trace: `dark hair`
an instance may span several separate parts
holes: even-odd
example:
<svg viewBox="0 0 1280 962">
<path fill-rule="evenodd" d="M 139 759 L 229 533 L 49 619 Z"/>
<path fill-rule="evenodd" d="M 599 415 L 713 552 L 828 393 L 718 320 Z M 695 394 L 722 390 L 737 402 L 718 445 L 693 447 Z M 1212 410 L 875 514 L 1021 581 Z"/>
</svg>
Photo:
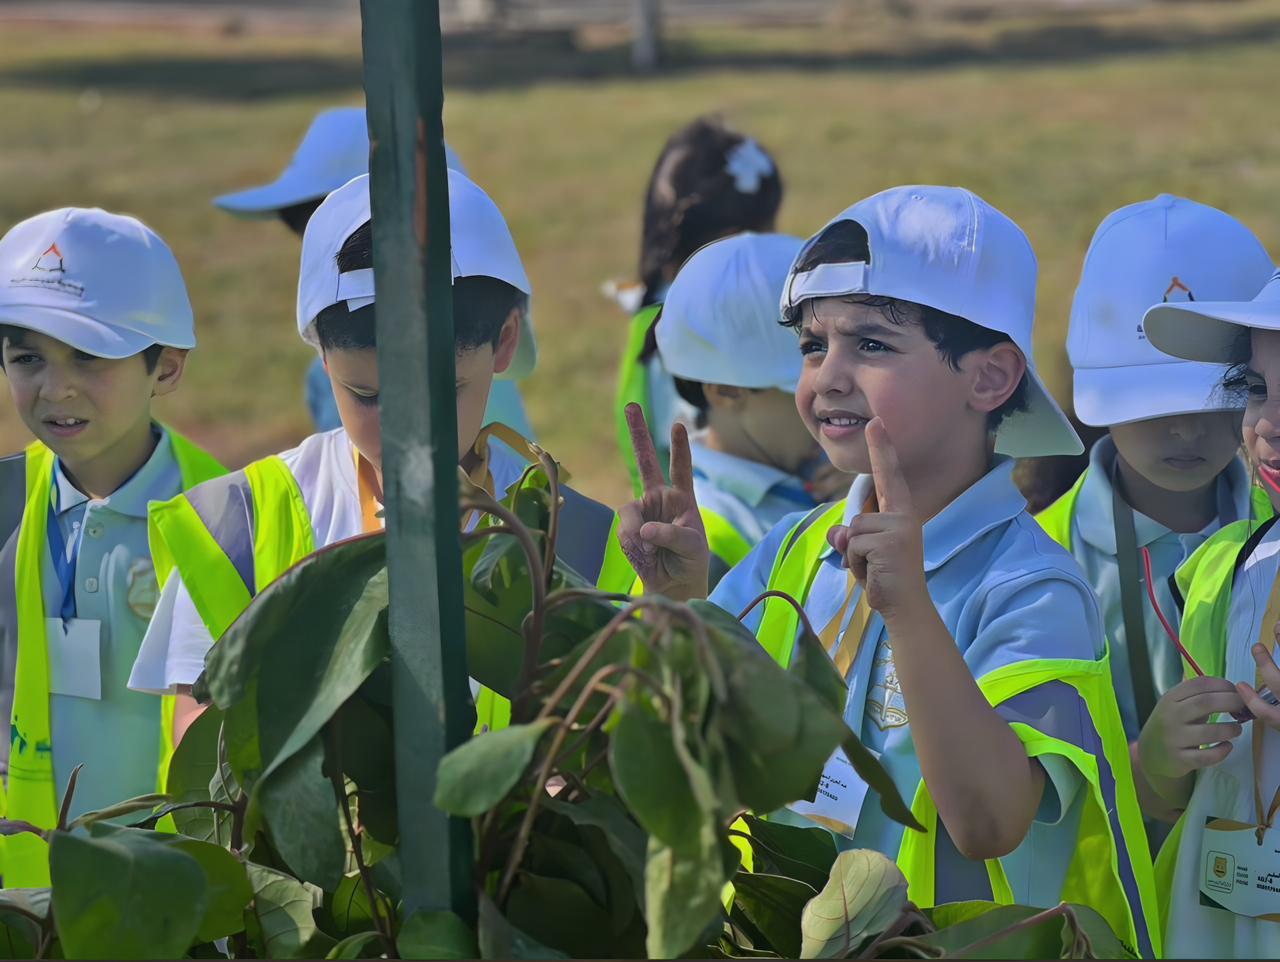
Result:
<svg viewBox="0 0 1280 962">
<path fill-rule="evenodd" d="M 1230 364 L 1225 372 L 1216 399 L 1226 407 L 1243 409 L 1247 407 L 1248 387 L 1245 375 L 1250 357 L 1252 336 L 1249 328 L 1241 328 L 1237 333 L 1232 347 Z"/>
<path fill-rule="evenodd" d="M 873 295 L 855 294 L 838 298 L 848 303 L 861 304 L 881 310 L 888 321 L 899 326 L 919 324 L 940 355 L 953 370 L 959 370 L 959 360 L 973 351 L 1013 342 L 1008 335 L 982 326 L 968 319 L 925 305 L 903 299 Z M 867 232 L 859 223 L 845 220 L 830 225 L 802 253 L 792 273 L 806 272 L 824 263 L 872 263 Z M 1026 410 L 1029 404 L 1026 375 L 1003 404 L 988 415 L 989 427 L 994 431 L 1009 416 Z M 784 308 L 782 324 L 798 330 L 803 322 L 804 308 L 812 303 L 812 298 Z"/>
<path fill-rule="evenodd" d="M 454 279 L 452 291 L 456 351 L 461 352 L 489 345 L 496 347 L 504 324 L 513 310 L 528 311 L 528 296 L 506 282 L 487 276 L 470 276 Z M 376 348 L 376 304 L 366 305 L 351 313 L 345 303 L 337 303 L 320 312 L 316 319 L 316 335 L 323 350 L 338 349 L 364 350 Z M 371 224 L 367 221 L 349 237 L 335 257 L 340 273 L 373 268 Z"/>
<path fill-rule="evenodd" d="M 325 198 L 322 196 L 278 209 L 276 213 L 279 219 L 292 231 L 300 237 L 304 234 L 306 226 L 314 213 Z"/>
<path fill-rule="evenodd" d="M 728 167 L 732 150 L 750 139 L 726 128 L 718 118 L 702 116 L 671 136 L 659 156 L 645 192 L 639 275 L 644 288 L 642 306 L 654 303 L 661 288 L 692 253 L 713 240 L 745 231 L 771 231 L 782 199 L 783 184 L 775 161 L 767 174 L 762 173 L 754 191 L 742 191 Z"/>
<path fill-rule="evenodd" d="M 143 359 L 148 374 L 154 372 L 165 346 L 160 344 L 153 344 L 137 354 Z M 14 325 L 0 325 L 0 342 L 7 340 L 20 341 L 30 330 Z M 0 353 L 0 370 L 4 369 L 3 353 Z"/>
<path fill-rule="evenodd" d="M 702 428 L 707 426 L 710 406 L 702 382 L 694 381 L 679 377 L 673 377 L 674 387 L 679 396 L 697 411 L 695 427 Z"/>
</svg>

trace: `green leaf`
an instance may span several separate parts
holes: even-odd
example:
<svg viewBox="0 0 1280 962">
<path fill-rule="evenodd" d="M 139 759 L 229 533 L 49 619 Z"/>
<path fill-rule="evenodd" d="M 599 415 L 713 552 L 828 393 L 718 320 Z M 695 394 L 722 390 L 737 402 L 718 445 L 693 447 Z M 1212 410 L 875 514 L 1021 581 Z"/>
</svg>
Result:
<svg viewBox="0 0 1280 962">
<path fill-rule="evenodd" d="M 650 958 L 663 959 L 680 957 L 696 945 L 708 926 L 723 914 L 722 890 L 729 876 L 725 869 L 717 831 L 710 819 L 702 820 L 698 851 L 692 855 L 680 855 L 654 837 L 650 838 L 646 870 L 645 913 L 648 926 L 646 949 Z"/>
<path fill-rule="evenodd" d="M 481 892 L 478 897 L 478 939 L 481 959 L 565 959 L 570 957 L 544 945 L 518 929 L 502 915 L 487 894 Z"/>
<path fill-rule="evenodd" d="M 359 821 L 369 836 L 386 845 L 394 845 L 398 839 L 397 805 L 395 787 L 395 772 L 394 743 L 390 720 L 365 699 L 363 690 L 344 704 L 335 722 L 341 754 L 341 766 L 344 774 L 356 784 L 357 791 L 355 800 Z"/>
<path fill-rule="evenodd" d="M 181 957 L 196 938 L 208 904 L 208 885 L 201 864 L 181 850 L 154 840 L 151 833 L 133 829 L 118 829 L 97 837 L 55 831 L 50 844 L 50 868 L 53 885 L 52 903 L 59 941 L 66 958 L 97 958 L 164 959 Z"/>
<path fill-rule="evenodd" d="M 806 627 L 805 621 L 801 620 L 799 635 L 787 670 L 794 677 L 798 678 L 816 694 L 834 715 L 843 716 L 848 696 L 847 685 L 818 637 Z M 769 603 L 786 603 L 781 600 L 774 600 Z"/>
<path fill-rule="evenodd" d="M 401 927 L 397 937 L 397 945 L 402 959 L 473 959 L 480 955 L 475 933 L 454 913 L 441 911 L 419 911 L 410 916 Z"/>
<path fill-rule="evenodd" d="M 621 711 L 609 745 L 610 768 L 619 794 L 635 817 L 649 833 L 681 854 L 697 855 L 703 844 L 704 824 L 710 820 L 711 812 L 698 803 L 685 767 L 676 751 L 673 730 L 641 706 L 629 705 Z"/>
<path fill-rule="evenodd" d="M 328 952 L 325 959 L 348 959 L 379 958 L 386 950 L 383 944 L 383 938 L 379 933 L 370 931 L 358 933 L 347 937 L 341 941 Z"/>
<path fill-rule="evenodd" d="M 330 891 L 341 882 L 346 865 L 346 841 L 340 826 L 341 817 L 333 785 L 324 773 L 325 751 L 321 738 L 317 736 L 300 752 L 292 756 L 259 783 L 258 803 L 274 847 L 297 877 Z"/>
<path fill-rule="evenodd" d="M 782 876 L 748 872 L 738 872 L 734 879 L 735 892 L 734 903 L 767 939 L 777 953 L 784 958 L 799 958 L 802 946 L 801 929 L 801 918 L 806 905 L 818 893 L 812 886 L 800 881 Z"/>
<path fill-rule="evenodd" d="M 151 811 L 170 800 L 170 796 L 163 794 L 148 794 L 120 802 L 103 809 L 84 813 L 71 821 L 67 829 L 69 831 L 101 821 L 107 821 L 142 811 Z"/>
<path fill-rule="evenodd" d="M 1004 959 L 1050 958 L 1077 958 L 1128 959 L 1137 957 L 1123 945 L 1100 915 L 1085 906 L 1062 906 L 1050 911 L 1021 906 L 997 906 L 991 903 L 966 902 L 932 909 L 928 912 L 939 931 L 914 937 L 913 944 L 960 958 Z M 1038 917 L 1043 919 L 1035 924 L 1025 924 Z"/>
<path fill-rule="evenodd" d="M 593 828 L 601 832 L 609 847 L 629 875 L 637 896 L 643 892 L 647 843 L 645 832 L 631 820 L 621 803 L 615 797 L 599 794 L 569 804 L 554 798 L 543 799 L 543 808 L 565 817 L 581 828 Z"/>
<path fill-rule="evenodd" d="M 249 863 L 246 867 L 254 895 L 250 910 L 247 928 L 256 943 L 259 958 L 295 959 L 316 957 L 332 948 L 336 943 L 319 931 L 314 918 L 315 890 L 290 876 L 276 870 Z"/>
<path fill-rule="evenodd" d="M 448 753 L 440 762 L 434 803 L 438 808 L 457 816 L 474 817 L 487 811 L 499 803 L 519 782 L 531 760 L 542 736 L 556 724 L 555 719 L 548 718 L 525 725 L 513 725 L 505 729 L 487 732 L 471 739 Z"/>
<path fill-rule="evenodd" d="M 344 877 L 333 892 L 324 894 L 324 906 L 328 919 L 325 923 L 326 930 L 336 935 L 347 936 L 365 932 L 376 927 L 372 907 L 360 874 L 356 873 Z M 378 893 L 380 911 L 383 918 L 395 918 L 395 910 L 385 895 Z"/>
<path fill-rule="evenodd" d="M 831 833 L 819 827 L 802 827 L 779 821 L 770 821 L 748 814 L 742 816 L 747 826 L 755 859 L 755 870 L 787 876 L 807 883 L 817 891 L 826 885 L 837 854 L 835 840 Z"/>
<path fill-rule="evenodd" d="M 879 797 L 880 807 L 887 817 L 910 829 L 923 832 L 924 828 L 914 817 L 909 806 L 902 797 L 895 782 L 876 756 L 864 746 L 856 735 L 850 731 L 841 746 L 855 771 Z"/>
<path fill-rule="evenodd" d="M 509 922 L 542 944 L 576 958 L 601 958 L 625 955 L 616 947 L 609 914 L 578 885 L 566 879 L 545 877 L 521 871 L 508 898 L 506 913 Z"/>
<path fill-rule="evenodd" d="M 534 875 L 563 879 L 573 883 L 585 892 L 596 905 L 605 906 L 608 902 L 608 887 L 601 869 L 577 839 L 570 841 L 545 833 L 535 832 L 530 842 L 526 857 L 527 870 Z"/>
<path fill-rule="evenodd" d="M 818 895 L 806 905 L 803 913 L 801 958 L 844 958 L 856 950 L 866 939 L 878 935 L 898 917 L 907 904 L 907 882 L 895 864 L 883 855 L 870 849 L 840 852 L 833 865 L 828 883 Z"/>
<path fill-rule="evenodd" d="M 197 933 L 199 940 L 209 942 L 241 932 L 244 928 L 244 910 L 253 896 L 244 863 L 229 851 L 216 845 L 178 835 L 166 835 L 162 834 L 164 843 L 183 852 L 197 861 L 205 873 L 207 888 L 206 908 Z"/>
<path fill-rule="evenodd" d="M 209 787 L 218 769 L 218 739 L 222 724 L 222 712 L 213 706 L 208 706 L 189 727 L 175 750 L 170 762 L 166 788 L 174 805 L 211 800 Z M 186 835 L 205 841 L 219 843 L 218 825 L 230 819 L 209 808 L 175 810 L 171 816 L 176 829 Z"/>
<path fill-rule="evenodd" d="M 42 935 L 42 924 L 47 921 L 51 902 L 51 893 L 49 889 L 13 889 L 0 889 L 0 958 L 11 959 L 31 959 L 37 957 Z"/>
</svg>

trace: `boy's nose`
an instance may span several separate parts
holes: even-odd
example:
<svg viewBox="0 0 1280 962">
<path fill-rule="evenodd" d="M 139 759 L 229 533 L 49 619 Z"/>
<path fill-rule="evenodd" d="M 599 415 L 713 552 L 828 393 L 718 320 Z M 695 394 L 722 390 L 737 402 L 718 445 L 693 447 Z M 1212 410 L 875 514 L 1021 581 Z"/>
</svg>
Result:
<svg viewBox="0 0 1280 962">
<path fill-rule="evenodd" d="M 846 395 L 852 392 L 854 386 L 852 372 L 848 370 L 848 365 L 843 364 L 829 352 L 819 367 L 814 383 L 815 391 L 821 395 Z"/>
<path fill-rule="evenodd" d="M 49 372 L 42 380 L 39 394 L 43 399 L 53 401 L 67 400 L 76 396 L 78 390 L 74 379 L 56 372 Z"/>
</svg>

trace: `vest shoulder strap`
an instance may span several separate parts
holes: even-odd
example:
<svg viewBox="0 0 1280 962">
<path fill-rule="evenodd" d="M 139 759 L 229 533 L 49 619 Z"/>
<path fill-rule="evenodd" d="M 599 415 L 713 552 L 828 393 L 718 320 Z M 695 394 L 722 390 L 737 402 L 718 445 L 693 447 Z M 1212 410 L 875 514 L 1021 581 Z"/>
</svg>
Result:
<svg viewBox="0 0 1280 962">
<path fill-rule="evenodd" d="M 710 552 L 724 564 L 726 571 L 744 559 L 751 551 L 752 544 L 730 521 L 721 515 L 707 508 L 701 508 L 700 512 L 706 533 Z"/>
</svg>

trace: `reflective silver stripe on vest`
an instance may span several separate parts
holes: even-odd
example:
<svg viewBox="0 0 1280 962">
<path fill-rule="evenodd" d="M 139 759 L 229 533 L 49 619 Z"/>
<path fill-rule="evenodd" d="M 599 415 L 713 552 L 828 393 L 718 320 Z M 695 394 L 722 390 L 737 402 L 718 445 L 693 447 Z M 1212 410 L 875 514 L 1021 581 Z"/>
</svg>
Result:
<svg viewBox="0 0 1280 962">
<path fill-rule="evenodd" d="M 239 471 L 204 482 L 188 491 L 185 496 L 209 532 L 235 568 L 251 596 L 255 595 L 254 532 L 254 510 L 251 486 L 245 472 Z"/>
<path fill-rule="evenodd" d="M 561 487 L 564 504 L 560 517 L 556 550 L 558 557 L 593 584 L 598 580 L 615 514 L 605 506 L 567 487 Z"/>
<path fill-rule="evenodd" d="M 1079 747 L 1097 759 L 1100 789 L 1117 848 L 1120 877 L 1134 919 L 1139 942 L 1137 949 L 1144 958 L 1154 957 L 1140 894 L 1119 817 L 1114 773 L 1104 752 L 1103 741 L 1092 722 L 1087 703 L 1071 685 L 1061 681 L 1049 681 L 1008 699 L 996 707 L 997 713 L 1008 722 L 1025 724 L 1044 734 Z"/>
</svg>

